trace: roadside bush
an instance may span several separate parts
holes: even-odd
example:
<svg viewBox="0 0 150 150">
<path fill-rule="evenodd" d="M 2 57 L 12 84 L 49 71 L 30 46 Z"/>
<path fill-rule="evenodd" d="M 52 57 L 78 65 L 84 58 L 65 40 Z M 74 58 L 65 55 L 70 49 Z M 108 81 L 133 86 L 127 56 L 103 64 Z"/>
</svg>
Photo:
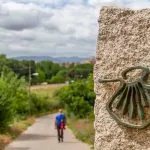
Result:
<svg viewBox="0 0 150 150">
<path fill-rule="evenodd" d="M 36 93 L 31 93 L 30 96 L 30 100 L 29 97 L 27 89 L 27 86 L 23 91 L 23 89 L 16 93 L 15 102 L 14 106 L 16 111 L 16 114 L 19 115 L 30 115 L 30 113 L 33 114 L 38 114 L 44 112 L 50 111 L 52 107 L 52 103 L 49 101 L 49 97 L 35 94 Z"/>
<path fill-rule="evenodd" d="M 53 111 L 60 108 L 60 104 L 58 100 L 57 101 L 53 101 L 48 98 L 50 97 L 44 96 L 40 96 L 36 94 L 32 93 L 31 96 L 31 113 L 33 114 L 37 114 L 46 112 Z"/>
<path fill-rule="evenodd" d="M 59 110 L 61 106 L 60 105 L 60 101 L 58 100 L 54 100 L 56 101 L 51 101 L 51 105 L 50 109 L 53 111 L 57 110 L 58 112 L 58 108 Z"/>
<path fill-rule="evenodd" d="M 18 79 L 18 78 L 14 73 L 10 72 L 8 73 L 7 71 L 6 75 L 4 72 L 3 74 L 0 78 L 0 128 L 1 130 L 7 127 L 9 123 L 13 118 L 15 116 L 16 110 L 16 106 L 15 108 L 16 102 L 16 93 L 19 93 L 23 88 L 22 84 L 24 83 L 24 79 Z"/>
<path fill-rule="evenodd" d="M 74 113 L 74 115 L 80 118 L 83 118 L 89 114 L 89 113 L 92 109 L 92 108 L 87 101 L 86 101 L 81 97 L 72 97 L 72 98 L 69 104 L 68 105 L 68 112 L 67 110 L 68 115 L 72 113 Z"/>
<path fill-rule="evenodd" d="M 94 105 L 95 95 L 93 88 L 93 82 L 92 75 L 86 80 L 79 80 L 75 82 L 70 84 L 70 85 L 64 87 L 58 91 L 56 95 L 58 95 L 60 100 L 61 106 L 66 108 L 68 114 L 72 114 L 72 113 L 76 116 L 80 118 L 84 118 L 84 117 L 88 116 L 88 115 L 92 110 Z"/>
<path fill-rule="evenodd" d="M 28 101 L 29 97 L 28 99 L 28 94 L 26 90 L 23 90 L 18 92 L 17 91 L 14 105 L 14 108 L 16 112 L 17 115 L 27 115 L 29 111 L 29 99 Z"/>
<path fill-rule="evenodd" d="M 8 84 L 6 80 L 2 80 L 2 78 L 0 78 L 0 129 L 5 129 L 3 128 L 7 127 L 8 123 L 12 120 L 13 116 L 13 98 L 12 94 L 11 96 L 9 95 L 11 91 L 11 93 L 12 93 L 11 89 Z"/>
<path fill-rule="evenodd" d="M 47 97 L 46 96 L 44 97 L 38 96 L 35 94 L 31 94 L 31 98 L 30 96 L 31 102 L 30 101 L 31 113 L 33 114 L 37 114 L 42 112 L 46 112 L 46 111 L 50 110 L 50 106 L 51 106 L 50 102 L 49 102 Z"/>
</svg>

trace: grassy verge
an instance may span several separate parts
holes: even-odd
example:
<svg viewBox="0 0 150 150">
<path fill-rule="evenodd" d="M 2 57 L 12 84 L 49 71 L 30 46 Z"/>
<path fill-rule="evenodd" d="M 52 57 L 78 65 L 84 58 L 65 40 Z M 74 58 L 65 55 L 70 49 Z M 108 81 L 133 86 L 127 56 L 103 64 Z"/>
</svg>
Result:
<svg viewBox="0 0 150 150">
<path fill-rule="evenodd" d="M 53 99 L 55 92 L 64 86 L 64 84 L 53 84 L 49 85 L 37 86 L 32 86 L 31 88 L 32 92 L 38 95 L 42 96 L 46 96 L 50 98 L 51 99 Z"/>
<path fill-rule="evenodd" d="M 52 85 L 38 86 L 34 86 L 31 88 L 32 92 L 33 93 L 45 100 L 46 104 L 50 105 L 48 107 L 49 110 L 43 113 L 40 113 L 41 116 L 41 114 L 43 115 L 48 112 L 49 113 L 50 111 L 50 113 L 58 111 L 58 110 L 60 107 L 60 103 L 59 99 L 55 96 L 55 94 L 58 90 L 64 86 L 64 84 L 50 84 Z"/>
<path fill-rule="evenodd" d="M 0 150 L 3 150 L 6 145 L 8 144 L 14 139 L 21 133 L 25 130 L 31 125 L 34 123 L 34 119 L 33 117 L 29 117 L 24 120 L 16 121 L 12 124 L 11 124 L 7 130 L 8 131 L 6 131 L 2 133 L 0 133 Z"/>
<path fill-rule="evenodd" d="M 95 135 L 94 131 L 93 120 L 87 119 L 69 119 L 69 126 L 75 135 L 77 139 L 78 139 L 93 146 L 94 142 L 94 133 Z"/>
</svg>

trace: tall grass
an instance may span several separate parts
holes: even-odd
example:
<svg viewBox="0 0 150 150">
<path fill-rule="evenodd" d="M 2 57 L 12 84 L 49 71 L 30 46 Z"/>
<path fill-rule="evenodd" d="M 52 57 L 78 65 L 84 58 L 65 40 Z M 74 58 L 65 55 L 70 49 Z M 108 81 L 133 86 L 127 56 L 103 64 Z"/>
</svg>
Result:
<svg viewBox="0 0 150 150">
<path fill-rule="evenodd" d="M 56 91 L 63 87 L 65 85 L 63 84 L 51 84 L 51 85 L 37 86 L 32 86 L 31 89 L 32 93 L 34 93 L 38 95 L 39 96 L 43 96 L 53 99 L 54 96 Z"/>
<path fill-rule="evenodd" d="M 92 112 L 91 114 L 88 118 L 84 119 L 80 119 L 73 117 L 72 116 L 69 120 L 69 126 L 72 130 L 76 137 L 77 138 L 82 141 L 87 143 L 91 145 L 94 145 L 94 138 L 95 134 L 94 125 L 94 116 Z"/>
<path fill-rule="evenodd" d="M 32 94 L 36 94 L 35 95 L 42 100 L 38 101 L 39 109 L 42 108 L 46 109 L 44 110 L 48 112 L 53 112 L 57 110 L 61 107 L 60 104 L 59 98 L 56 97 L 55 94 L 60 88 L 64 86 L 64 84 L 51 84 L 53 85 L 38 86 L 34 86 L 31 88 Z"/>
</svg>

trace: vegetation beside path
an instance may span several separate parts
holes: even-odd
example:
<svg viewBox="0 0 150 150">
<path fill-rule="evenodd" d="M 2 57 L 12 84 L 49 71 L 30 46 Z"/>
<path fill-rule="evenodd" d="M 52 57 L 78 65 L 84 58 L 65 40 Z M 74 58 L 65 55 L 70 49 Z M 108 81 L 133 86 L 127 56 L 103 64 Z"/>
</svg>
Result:
<svg viewBox="0 0 150 150">
<path fill-rule="evenodd" d="M 78 139 L 86 143 L 93 145 L 94 143 L 94 138 L 95 134 L 94 127 L 94 111 L 93 113 L 94 107 L 95 96 L 94 89 L 93 76 L 92 74 L 86 79 L 78 80 L 74 82 L 67 85 L 61 84 L 56 84 L 44 86 L 33 86 L 32 89 L 32 93 L 36 94 L 39 97 L 44 97 L 50 101 L 51 103 L 51 110 L 55 111 L 56 112 L 60 108 L 64 108 L 66 115 L 67 113 L 68 118 L 67 120 L 69 128 L 72 130 L 77 139 Z"/>
<path fill-rule="evenodd" d="M 72 130 L 77 139 L 78 139 L 86 143 L 93 145 L 94 143 L 94 138 L 95 134 L 94 127 L 94 114 L 93 110 L 95 98 L 94 90 L 93 75 L 91 74 L 86 80 L 82 79 L 83 80 L 78 80 L 72 83 L 67 85 L 61 84 L 56 84 L 44 86 L 33 86 L 32 88 L 32 92 L 40 97 L 47 97 L 51 103 L 51 108 L 54 112 L 58 111 L 58 109 L 63 107 L 65 110 L 66 115 L 67 113 L 68 118 L 67 120 L 69 128 Z"/>
<path fill-rule="evenodd" d="M 62 88 L 56 93 L 60 100 L 60 105 L 63 106 L 66 112 L 69 119 L 68 124 L 69 122 L 69 127 L 71 128 L 75 135 L 78 139 L 89 144 L 94 144 L 94 138 L 95 134 L 94 127 L 94 106 L 95 96 L 94 89 L 93 76 L 92 74 L 86 79 L 78 80 L 73 83 L 69 84 L 69 85 Z"/>
<path fill-rule="evenodd" d="M 56 112 L 60 106 L 59 107 L 59 102 L 55 97 L 55 92 L 61 88 L 61 87 L 65 85 L 62 84 L 52 84 L 54 85 L 39 86 L 35 86 L 31 87 L 31 110 L 29 115 L 29 112 L 18 114 L 20 113 L 16 113 L 10 121 L 9 119 L 7 126 L 4 126 L 3 129 L 1 127 L 0 134 L 0 150 L 3 150 L 5 146 L 18 136 L 21 133 L 25 130 L 35 122 L 35 118 L 41 116 L 51 113 Z M 28 97 L 25 97 L 28 99 L 20 99 L 19 103 L 20 101 L 29 103 Z M 27 108 L 23 108 L 22 111 L 25 109 Z M 22 105 L 22 104 L 23 103 L 19 104 Z"/>
<path fill-rule="evenodd" d="M 93 89 L 93 78 L 91 74 L 87 79 L 81 79 L 64 86 L 64 84 L 56 84 L 41 86 L 32 86 L 31 91 L 30 97 L 29 99 L 28 86 L 24 78 L 18 78 L 18 76 L 9 70 L 4 68 L 3 73 L 0 77 L 0 95 L 1 99 L 0 104 L 0 111 L 2 115 L 0 117 L 0 149 L 3 149 L 4 146 L 17 136 L 29 126 L 34 122 L 34 118 L 31 119 L 31 116 L 35 116 L 34 117 L 44 115 L 51 112 L 56 112 L 60 108 L 64 108 L 69 119 L 69 126 L 73 131 L 78 139 L 88 143 L 93 144 L 94 138 L 93 119 L 94 121 L 93 111 L 95 96 Z"/>
<path fill-rule="evenodd" d="M 22 115 L 17 114 L 5 130 L 1 130 L 0 139 L 0 150 L 2 150 L 3 149 L 5 145 L 9 143 L 34 122 L 34 118 L 37 116 L 41 116 L 47 114 L 51 112 L 56 112 L 60 107 L 64 107 L 69 119 L 68 120 L 68 124 L 71 129 L 77 138 L 82 141 L 93 145 L 94 141 L 94 129 L 93 125 L 94 119 L 93 110 L 95 95 L 93 91 L 93 85 L 92 74 L 87 80 L 83 80 L 77 81 L 68 85 L 64 86 L 64 84 L 55 84 L 43 86 L 33 86 L 31 89 L 31 94 L 32 98 L 31 99 L 32 104 L 31 115 L 34 117 L 29 117 L 28 111 Z M 25 100 L 28 101 L 28 99 Z"/>
<path fill-rule="evenodd" d="M 93 124 L 94 122 L 93 117 L 92 119 L 88 118 L 86 119 L 69 119 L 69 126 L 73 132 L 77 139 L 78 139 L 82 141 L 91 145 L 95 144 L 94 143 L 94 139 L 95 133 Z"/>
<path fill-rule="evenodd" d="M 65 109 L 68 116 L 72 121 L 69 122 L 73 122 L 81 124 L 86 122 L 86 125 L 90 123 L 93 124 L 93 121 L 88 117 L 93 115 L 93 110 L 95 95 L 93 89 L 93 76 L 89 76 L 93 71 L 93 63 L 89 63 L 77 64 L 74 63 L 70 64 L 58 64 L 48 61 L 43 61 L 36 63 L 33 61 L 29 61 L 25 60 L 21 61 L 8 58 L 4 55 L 1 54 L 0 57 L 0 150 L 7 143 L 9 142 L 34 122 L 33 118 L 39 116 L 54 112 L 60 108 L 60 107 Z M 31 93 L 28 86 L 30 85 L 29 80 L 31 83 L 31 85 L 39 85 L 31 87 Z M 52 84 L 53 85 L 39 86 L 42 82 L 43 85 L 50 83 Z M 76 128 L 72 125 L 72 129 Z M 53 84 L 51 83 L 57 83 L 59 84 Z M 88 128 L 92 129 L 92 126 Z M 82 137 L 81 135 L 76 137 Z M 83 141 L 89 141 L 84 139 Z M 84 138 L 80 138 L 81 140 Z M 55 91 L 60 90 L 57 92 Z"/>
</svg>

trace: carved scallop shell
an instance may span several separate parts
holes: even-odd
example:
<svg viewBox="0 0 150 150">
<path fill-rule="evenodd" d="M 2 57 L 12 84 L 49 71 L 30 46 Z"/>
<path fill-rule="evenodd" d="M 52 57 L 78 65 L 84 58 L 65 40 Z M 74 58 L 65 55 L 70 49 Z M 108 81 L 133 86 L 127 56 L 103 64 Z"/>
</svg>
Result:
<svg viewBox="0 0 150 150">
<path fill-rule="evenodd" d="M 149 124 L 150 126 L 150 119 L 147 118 L 150 116 L 150 113 L 148 113 L 150 104 L 150 86 L 145 84 L 147 80 L 149 73 L 150 73 L 148 68 L 138 66 L 136 67 L 132 67 L 127 69 L 123 72 L 122 73 L 122 79 L 114 79 L 110 80 L 106 79 L 102 80 L 99 80 L 100 83 L 111 82 L 116 82 L 120 81 L 120 85 L 118 89 L 112 97 L 108 102 L 106 106 L 108 111 L 113 118 L 114 119 L 119 123 L 123 125 L 128 127 L 137 128 L 141 129 L 147 127 Z M 142 75 L 140 78 L 133 82 L 126 82 L 127 77 L 127 73 L 136 69 L 142 69 L 143 71 Z M 130 119 L 125 119 L 128 118 Z"/>
</svg>

